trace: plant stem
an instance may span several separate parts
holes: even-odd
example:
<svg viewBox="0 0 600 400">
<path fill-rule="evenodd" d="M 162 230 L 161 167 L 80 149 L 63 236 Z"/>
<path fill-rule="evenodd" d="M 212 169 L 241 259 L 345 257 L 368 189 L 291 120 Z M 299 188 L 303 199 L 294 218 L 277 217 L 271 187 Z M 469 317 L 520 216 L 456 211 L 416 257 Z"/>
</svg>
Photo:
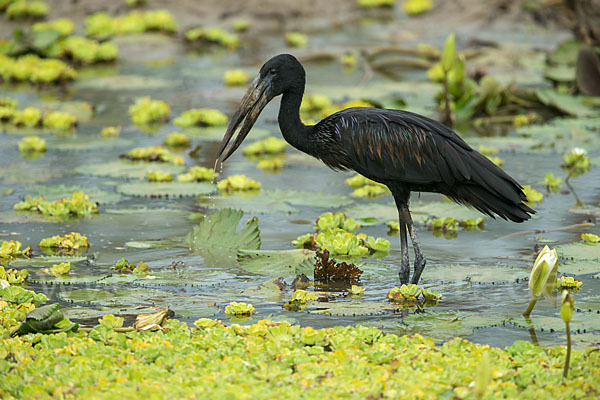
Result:
<svg viewBox="0 0 600 400">
<path fill-rule="evenodd" d="M 574 207 L 585 207 L 585 205 L 580 199 L 572 186 L 571 187 L 570 181 L 571 175 L 569 174 L 565 180 L 565 183 L 566 185 L 574 196 L 576 200 L 576 206 Z"/>
<path fill-rule="evenodd" d="M 567 343 L 567 352 L 564 369 L 563 378 L 567 378 L 570 361 L 571 353 L 571 338 L 569 322 L 566 322 Z"/>
<path fill-rule="evenodd" d="M 533 296 L 527 308 L 523 314 L 523 316 L 528 317 L 531 313 L 537 301 L 537 297 Z"/>
</svg>

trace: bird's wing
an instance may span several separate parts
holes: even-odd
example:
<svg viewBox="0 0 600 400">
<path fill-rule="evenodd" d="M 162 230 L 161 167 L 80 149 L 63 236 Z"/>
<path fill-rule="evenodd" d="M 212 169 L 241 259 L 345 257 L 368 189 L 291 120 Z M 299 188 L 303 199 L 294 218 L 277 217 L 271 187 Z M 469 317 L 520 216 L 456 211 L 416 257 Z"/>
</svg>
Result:
<svg viewBox="0 0 600 400">
<path fill-rule="evenodd" d="M 444 184 L 450 187 L 458 183 L 471 183 L 480 185 L 492 192 L 507 194 L 516 202 L 521 202 L 520 196 L 515 189 L 521 187 L 511 177 L 481 154 L 475 151 L 452 130 L 433 120 L 407 111 L 369 108 L 351 108 L 334 114 L 319 123 L 317 129 L 327 130 L 332 137 L 332 142 L 336 142 L 341 146 L 332 148 L 344 152 L 335 156 L 339 161 L 339 167 L 354 170 L 372 179 L 382 182 L 394 182 L 418 185 Z"/>
</svg>

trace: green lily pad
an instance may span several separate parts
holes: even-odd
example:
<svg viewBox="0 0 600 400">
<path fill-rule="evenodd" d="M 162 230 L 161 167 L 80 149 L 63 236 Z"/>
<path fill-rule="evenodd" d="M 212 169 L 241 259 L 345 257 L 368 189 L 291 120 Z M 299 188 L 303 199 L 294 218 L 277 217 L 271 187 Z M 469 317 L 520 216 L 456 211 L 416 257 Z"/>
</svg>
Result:
<svg viewBox="0 0 600 400">
<path fill-rule="evenodd" d="M 119 315 L 136 315 L 144 313 L 150 314 L 157 312 L 159 307 L 145 306 L 122 307 L 116 308 L 104 308 L 101 310 L 89 307 L 77 306 L 61 309 L 64 316 L 70 319 L 78 320 L 85 319 L 96 319 L 108 314 Z"/>
<path fill-rule="evenodd" d="M 50 201 L 54 201 L 60 198 L 65 198 L 72 197 L 73 193 L 82 191 L 89 196 L 90 200 L 102 204 L 117 203 L 123 198 L 120 194 L 101 189 L 96 186 L 61 185 L 52 186 L 34 185 L 23 188 L 25 193 L 34 197 L 42 196 Z"/>
<path fill-rule="evenodd" d="M 593 260 L 600 261 L 600 244 L 571 243 L 567 244 L 556 246 L 556 250 L 560 256 L 568 259 L 581 260 Z"/>
<path fill-rule="evenodd" d="M 158 289 L 144 288 L 136 288 L 134 289 L 119 289 L 114 291 L 110 291 L 102 289 L 78 289 L 70 291 L 66 291 L 58 293 L 58 297 L 62 300 L 76 304 L 84 304 L 97 306 L 112 307 L 123 306 L 130 307 L 136 305 L 144 305 L 149 306 L 154 305 L 157 301 L 167 299 L 173 296 L 172 293 Z"/>
<path fill-rule="evenodd" d="M 576 74 L 575 71 L 575 67 L 563 64 L 558 64 L 560 65 L 547 66 L 544 72 L 544 77 L 553 81 L 558 82 L 571 82 L 575 81 Z"/>
<path fill-rule="evenodd" d="M 131 183 L 124 183 L 116 186 L 117 191 L 125 195 L 135 196 L 158 197 L 175 197 L 196 196 L 213 192 L 215 189 L 215 185 L 208 183 L 193 183 L 171 182 L 135 182 Z"/>
<path fill-rule="evenodd" d="M 410 209 L 414 219 L 420 218 L 425 219 L 429 219 L 429 217 L 434 217 L 438 218 L 447 217 L 452 217 L 459 220 L 473 219 L 474 220 L 478 218 L 487 217 L 485 215 L 474 209 L 448 201 L 442 201 L 438 202 L 421 203 L 417 202 L 411 203 Z"/>
<path fill-rule="evenodd" d="M 456 282 L 467 281 L 475 283 L 490 283 L 513 282 L 520 280 L 526 279 L 530 276 L 530 271 L 526 269 L 508 266 L 498 265 L 449 265 L 439 266 L 435 265 L 426 267 L 423 273 L 423 281 L 430 282 Z"/>
<path fill-rule="evenodd" d="M 39 257 L 35 257 L 30 259 L 23 258 L 19 258 L 11 260 L 9 264 L 13 267 L 25 268 L 28 267 L 45 267 L 67 262 L 75 263 L 87 260 L 87 257 L 83 256 L 43 256 Z"/>
<path fill-rule="evenodd" d="M 103 212 L 107 214 L 124 215 L 139 215 L 150 216 L 150 215 L 158 217 L 163 216 L 182 216 L 188 214 L 188 212 L 179 209 L 161 208 L 136 207 L 132 208 L 126 208 L 104 209 Z"/>
<path fill-rule="evenodd" d="M 126 284 L 134 282 L 143 278 L 135 274 L 120 274 L 114 273 L 116 274 L 111 274 L 103 277 L 96 282 L 96 283 L 104 285 L 122 284 Z"/>
<path fill-rule="evenodd" d="M 585 261 L 574 261 L 566 263 L 560 263 L 558 269 L 560 273 L 571 274 L 575 275 L 595 273 L 600 271 L 600 260 L 587 260 Z"/>
<path fill-rule="evenodd" d="M 185 172 L 185 167 L 167 163 L 149 162 L 134 162 L 126 160 L 119 160 L 106 163 L 96 164 L 86 164 L 75 168 L 75 172 L 84 175 L 100 176 L 118 178 L 129 178 L 144 179 L 148 171 L 154 171 L 168 173 L 175 175 Z"/>
<path fill-rule="evenodd" d="M 394 312 L 394 307 L 390 302 L 370 301 L 331 301 L 329 302 L 319 302 L 311 303 L 306 309 L 309 313 L 314 314 L 341 316 L 355 316 L 376 315 Z"/>
<path fill-rule="evenodd" d="M 117 75 L 115 76 L 95 77 L 90 79 L 80 80 L 77 85 L 77 89 L 93 89 L 107 91 L 140 90 L 159 89 L 173 87 L 174 82 L 169 80 L 157 78 L 151 78 L 146 76 L 132 75 Z"/>
<path fill-rule="evenodd" d="M 0 212 L 0 223 L 9 224 L 34 223 L 56 223 L 56 221 L 50 220 L 44 217 L 41 214 L 26 212 L 4 211 L 6 212 Z"/>
<path fill-rule="evenodd" d="M 31 184 L 43 182 L 63 176 L 64 172 L 55 168 L 50 168 L 47 164 L 39 165 L 26 162 L 18 162 L 12 164 L 5 168 L 0 168 L 0 179 L 7 184 Z"/>
<path fill-rule="evenodd" d="M 183 317 L 205 318 L 214 316 L 221 311 L 212 303 L 207 302 L 206 299 L 203 299 L 197 296 L 173 296 L 163 302 L 161 306 L 167 306 L 177 314 Z"/>
<path fill-rule="evenodd" d="M 155 271 L 151 271 L 146 275 L 135 280 L 135 284 L 144 286 L 165 285 L 188 285 L 196 287 L 215 286 L 229 282 L 237 276 L 221 270 L 192 270 L 186 267 L 182 268 Z"/>
<path fill-rule="evenodd" d="M 509 322 L 516 326 L 524 328 L 534 328 L 535 330 L 554 331 L 565 331 L 565 322 L 558 316 L 542 316 L 533 314 L 528 321 L 527 317 L 520 316 L 511 318 Z M 600 318 L 596 312 L 575 312 L 570 323 L 571 332 L 582 332 L 584 333 L 588 331 L 600 330 Z"/>
<path fill-rule="evenodd" d="M 235 260 L 235 255 L 239 249 L 255 250 L 259 249 L 261 244 L 258 220 L 255 218 L 250 219 L 242 229 L 238 231 L 237 227 L 244 213 L 240 210 L 224 209 L 204 217 L 193 229 L 190 233 L 186 235 L 183 241 L 194 253 L 202 255 L 207 263 L 231 263 L 232 259 Z"/>
<path fill-rule="evenodd" d="M 256 194 L 246 196 L 242 194 L 215 196 L 208 198 L 203 198 L 200 200 L 203 206 L 210 208 L 235 208 L 244 210 L 245 212 L 258 213 L 265 213 L 282 212 L 286 213 L 297 212 L 300 210 L 295 206 L 302 206 L 320 208 L 340 207 L 351 203 L 352 201 L 349 197 L 337 194 L 320 193 L 304 191 L 266 190 L 262 190 Z"/>
<path fill-rule="evenodd" d="M 281 290 L 286 286 L 281 277 L 272 279 L 255 286 L 245 289 L 241 294 L 252 298 L 259 298 L 265 301 L 278 302 L 282 301 L 284 296 Z"/>
<path fill-rule="evenodd" d="M 46 140 L 46 145 L 47 149 L 54 149 L 62 151 L 82 151 L 105 150 L 115 149 L 116 148 L 129 147 L 135 143 L 132 139 L 120 138 L 110 138 L 110 139 L 98 137 L 78 137 L 72 135 L 68 137 L 53 137 Z"/>
<path fill-rule="evenodd" d="M 282 276 L 286 277 L 295 276 L 299 274 L 304 274 L 308 276 L 312 276 L 315 264 L 315 255 L 314 251 L 303 249 L 295 249 L 293 250 L 239 250 L 237 254 L 237 259 L 241 268 L 248 272 L 259 275 L 272 276 Z"/>
<path fill-rule="evenodd" d="M 546 105 L 551 106 L 567 114 L 581 117 L 594 116 L 598 116 L 598 110 L 595 110 L 587 105 L 584 100 L 584 97 L 580 96 L 574 96 L 557 92 L 553 90 L 545 89 L 539 89 L 535 92 L 539 100 L 539 101 Z"/>
<path fill-rule="evenodd" d="M 472 335 L 475 328 L 488 327 L 503 324 L 508 317 L 504 315 L 462 311 L 455 311 L 433 312 L 429 311 L 424 313 L 410 314 L 399 321 L 396 319 L 389 319 L 378 321 L 368 322 L 364 325 L 377 327 L 387 332 L 402 335 L 410 335 L 418 333 L 424 336 L 429 336 L 439 341 L 443 341 L 457 336 L 463 337 Z"/>
<path fill-rule="evenodd" d="M 580 334 L 576 334 L 571 337 L 573 349 L 581 351 L 585 351 L 591 348 L 600 348 L 600 335 L 596 333 L 584 333 Z M 565 344 L 567 339 L 566 335 L 559 338 L 563 340 Z"/>
<path fill-rule="evenodd" d="M 588 311 L 600 311 L 600 295 L 591 295 L 581 299 L 577 298 L 575 305 L 575 308 L 578 309 Z"/>
<path fill-rule="evenodd" d="M 481 146 L 494 147 L 501 151 L 530 152 L 540 152 L 540 149 L 544 147 L 543 139 L 535 137 L 507 136 L 490 136 L 488 137 L 471 137 L 465 138 L 468 144 L 475 148 Z"/>
<path fill-rule="evenodd" d="M 393 220 L 398 220 L 398 212 L 396 206 L 391 203 L 385 204 L 381 204 L 377 203 L 373 204 L 368 204 L 362 203 L 360 204 L 356 204 L 343 210 L 346 215 L 355 219 L 374 218 L 384 221 Z"/>
<path fill-rule="evenodd" d="M 108 275 L 98 275 L 80 276 L 66 275 L 62 277 L 57 277 L 46 274 L 39 274 L 29 278 L 29 282 L 39 284 L 61 285 L 82 284 L 96 283 L 106 277 Z"/>
</svg>

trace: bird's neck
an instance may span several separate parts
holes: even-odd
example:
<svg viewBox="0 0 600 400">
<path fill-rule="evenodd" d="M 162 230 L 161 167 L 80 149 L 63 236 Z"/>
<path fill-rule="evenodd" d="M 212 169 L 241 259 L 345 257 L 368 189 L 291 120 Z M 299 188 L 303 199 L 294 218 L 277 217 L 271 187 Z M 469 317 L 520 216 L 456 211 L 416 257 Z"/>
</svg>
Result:
<svg viewBox="0 0 600 400">
<path fill-rule="evenodd" d="M 279 111 L 278 120 L 281 132 L 286 141 L 299 150 L 312 155 L 311 145 L 309 140 L 310 132 L 313 126 L 307 126 L 302 123 L 299 112 L 303 94 L 303 89 L 296 89 L 294 90 L 289 90 L 283 93 Z"/>
</svg>

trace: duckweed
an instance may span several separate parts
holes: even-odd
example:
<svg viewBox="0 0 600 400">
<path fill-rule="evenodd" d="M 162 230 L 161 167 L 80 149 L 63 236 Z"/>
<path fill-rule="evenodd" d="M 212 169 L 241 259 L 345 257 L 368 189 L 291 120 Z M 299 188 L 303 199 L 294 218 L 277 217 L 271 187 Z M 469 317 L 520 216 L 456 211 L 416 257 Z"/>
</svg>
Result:
<svg viewBox="0 0 600 400">
<path fill-rule="evenodd" d="M 223 126 L 227 124 L 228 120 L 227 116 L 218 110 L 206 108 L 202 108 L 200 109 L 191 109 L 184 112 L 174 120 L 175 125 L 183 128 L 198 127 Z"/>
<path fill-rule="evenodd" d="M 45 200 L 44 197 L 34 198 L 27 196 L 26 200 L 15 205 L 14 209 L 18 211 L 29 211 L 39 213 L 44 216 L 51 217 L 66 217 L 71 216 L 78 217 L 98 213 L 98 209 L 97 204 L 89 200 L 89 197 L 83 192 L 74 192 L 71 198 L 61 198 L 52 202 Z"/>
<path fill-rule="evenodd" d="M 231 175 L 217 183 L 217 189 L 222 192 L 252 191 L 257 191 L 261 189 L 261 184 L 253 179 L 249 178 L 244 175 Z"/>
<path fill-rule="evenodd" d="M 28 136 L 30 137 L 23 138 L 18 144 L 19 151 L 26 153 L 41 153 L 46 151 L 46 141 L 37 136 Z"/>
<path fill-rule="evenodd" d="M 166 102 L 159 100 L 154 100 L 147 96 L 147 97 L 138 98 L 134 104 L 129 107 L 129 114 L 131 119 L 134 124 L 143 126 L 158 123 L 166 122 L 169 120 L 170 112 L 170 107 Z"/>
<path fill-rule="evenodd" d="M 194 182 L 211 181 L 220 175 L 212 169 L 207 168 L 198 166 L 193 166 L 188 169 L 187 173 L 178 175 L 177 180 L 180 182 Z"/>
</svg>

